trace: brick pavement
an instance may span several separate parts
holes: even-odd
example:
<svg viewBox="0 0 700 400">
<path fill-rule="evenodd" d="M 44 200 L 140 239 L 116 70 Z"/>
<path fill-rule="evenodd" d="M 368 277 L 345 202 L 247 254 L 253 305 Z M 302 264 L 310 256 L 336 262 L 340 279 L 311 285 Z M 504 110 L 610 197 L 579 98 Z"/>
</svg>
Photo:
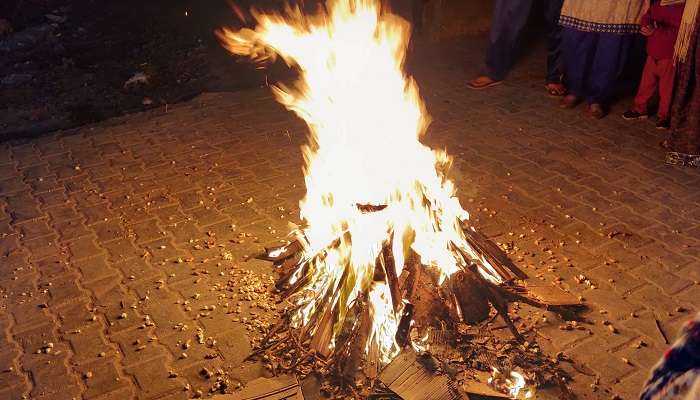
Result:
<svg viewBox="0 0 700 400">
<path fill-rule="evenodd" d="M 0 398 L 103 399 L 179 399 L 207 395 L 219 377 L 227 376 L 232 387 L 265 373 L 262 365 L 241 363 L 251 346 L 245 333 L 255 331 L 250 322 L 265 314 L 239 296 L 236 285 L 251 274 L 271 274 L 270 265 L 246 258 L 262 245 L 283 238 L 296 217 L 303 190 L 299 145 L 304 142 L 304 125 L 276 104 L 265 88 L 242 92 L 205 94 L 188 103 L 24 141 L 0 144 Z M 465 79 L 472 74 L 480 57 L 477 41 L 423 50 L 426 61 L 415 72 L 434 120 L 426 142 L 435 147 L 445 147 L 455 158 L 453 173 L 464 206 L 484 232 L 511 249 L 512 255 L 535 280 L 552 281 L 584 299 L 590 308 L 576 327 L 569 327 L 555 315 L 524 309 L 523 320 L 538 327 L 540 345 L 549 355 L 561 352 L 576 362 L 562 364 L 574 374 L 573 390 L 582 399 L 634 398 L 651 366 L 666 347 L 654 319 L 670 337 L 700 304 L 700 172 L 663 166 L 658 134 L 649 124 L 624 122 L 615 114 L 599 122 L 588 119 L 581 110 L 561 111 L 543 91 L 540 76 L 543 57 L 541 48 L 521 63 L 506 84 L 478 94 L 464 89 Z"/>
</svg>

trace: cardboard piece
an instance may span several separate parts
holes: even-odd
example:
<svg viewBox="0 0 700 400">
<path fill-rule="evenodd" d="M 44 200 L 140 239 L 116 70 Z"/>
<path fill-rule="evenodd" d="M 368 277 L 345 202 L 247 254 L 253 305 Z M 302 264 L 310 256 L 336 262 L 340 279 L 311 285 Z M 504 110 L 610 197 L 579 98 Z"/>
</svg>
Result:
<svg viewBox="0 0 700 400">
<path fill-rule="evenodd" d="M 270 378 L 258 378 L 250 382 L 240 391 L 232 394 L 220 395 L 212 397 L 213 400 L 304 400 L 301 388 L 295 376 L 287 375 Z"/>
<path fill-rule="evenodd" d="M 429 370 L 417 360 L 417 355 L 413 350 L 407 349 L 399 354 L 379 375 L 379 379 L 391 390 L 398 395 L 404 400 L 466 400 L 468 399 L 457 386 L 457 384 L 450 380 L 447 375 L 434 372 Z"/>
</svg>

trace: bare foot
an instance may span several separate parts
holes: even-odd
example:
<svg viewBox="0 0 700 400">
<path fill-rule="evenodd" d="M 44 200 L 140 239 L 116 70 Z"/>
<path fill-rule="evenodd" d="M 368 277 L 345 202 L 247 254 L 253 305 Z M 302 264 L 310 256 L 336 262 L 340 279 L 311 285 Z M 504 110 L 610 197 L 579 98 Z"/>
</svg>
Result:
<svg viewBox="0 0 700 400">
<path fill-rule="evenodd" d="M 560 105 L 561 108 L 570 109 L 575 107 L 579 104 L 580 100 L 581 99 L 572 94 L 568 94 L 570 95 L 565 96 Z"/>
<path fill-rule="evenodd" d="M 601 119 L 606 115 L 604 110 L 601 104 L 595 103 L 589 105 L 588 112 L 590 116 L 596 119 Z"/>
</svg>

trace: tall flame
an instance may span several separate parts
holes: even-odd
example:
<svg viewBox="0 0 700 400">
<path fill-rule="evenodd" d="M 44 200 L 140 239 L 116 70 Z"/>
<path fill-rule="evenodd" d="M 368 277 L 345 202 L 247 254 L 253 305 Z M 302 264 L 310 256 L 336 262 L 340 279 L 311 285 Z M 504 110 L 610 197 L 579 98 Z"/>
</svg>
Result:
<svg viewBox="0 0 700 400">
<path fill-rule="evenodd" d="M 459 204 L 453 184 L 443 173 L 452 161 L 444 151 L 434 151 L 420 142 L 430 121 L 414 80 L 402 72 L 409 38 L 409 23 L 396 16 L 382 11 L 378 0 L 329 0 L 324 11 L 308 17 L 297 7 L 288 6 L 283 15 L 253 12 L 257 27 L 235 31 L 225 29 L 218 33 L 224 45 L 233 53 L 263 60 L 281 56 L 286 63 L 299 71 L 299 79 L 290 86 L 280 84 L 273 87 L 277 100 L 305 121 L 310 131 L 309 143 L 304 146 L 306 196 L 300 203 L 301 215 L 306 225 L 304 229 L 305 255 L 324 254 L 312 261 L 311 278 L 304 289 L 312 295 L 296 299 L 299 307 L 292 320 L 298 327 L 305 324 L 322 309 L 334 308 L 338 316 L 333 332 L 339 332 L 349 306 L 366 295 L 375 315 L 372 337 L 377 346 L 392 357 L 399 350 L 386 341 L 394 334 L 385 324 L 394 325 L 399 311 L 390 305 L 397 304 L 386 284 L 373 282 L 376 260 L 385 245 L 391 243 L 398 276 L 410 249 L 420 256 L 422 264 L 431 267 L 440 282 L 462 267 L 451 246 L 456 246 L 487 267 L 481 271 L 486 278 L 498 282 L 498 276 L 466 242 L 459 222 L 469 217 Z M 382 211 L 368 212 L 358 205 L 371 206 Z"/>
</svg>

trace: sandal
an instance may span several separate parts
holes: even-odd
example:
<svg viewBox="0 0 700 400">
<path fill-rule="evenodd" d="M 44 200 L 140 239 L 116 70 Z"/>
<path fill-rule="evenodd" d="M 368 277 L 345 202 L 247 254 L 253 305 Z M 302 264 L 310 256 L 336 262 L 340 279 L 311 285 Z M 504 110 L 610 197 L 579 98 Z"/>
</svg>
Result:
<svg viewBox="0 0 700 400">
<path fill-rule="evenodd" d="M 671 151 L 671 152 L 666 153 L 665 159 L 665 163 L 669 165 L 674 165 L 688 167 L 700 167 L 700 155 L 695 155 L 676 152 Z"/>
<path fill-rule="evenodd" d="M 551 97 L 561 97 L 566 95 L 567 93 L 566 87 L 563 84 L 559 83 L 548 83 L 545 85 L 545 89 Z"/>
<path fill-rule="evenodd" d="M 494 86 L 501 84 L 504 81 L 491 79 L 487 76 L 480 76 L 472 80 L 467 83 L 467 87 L 473 90 L 482 90 Z"/>
</svg>

